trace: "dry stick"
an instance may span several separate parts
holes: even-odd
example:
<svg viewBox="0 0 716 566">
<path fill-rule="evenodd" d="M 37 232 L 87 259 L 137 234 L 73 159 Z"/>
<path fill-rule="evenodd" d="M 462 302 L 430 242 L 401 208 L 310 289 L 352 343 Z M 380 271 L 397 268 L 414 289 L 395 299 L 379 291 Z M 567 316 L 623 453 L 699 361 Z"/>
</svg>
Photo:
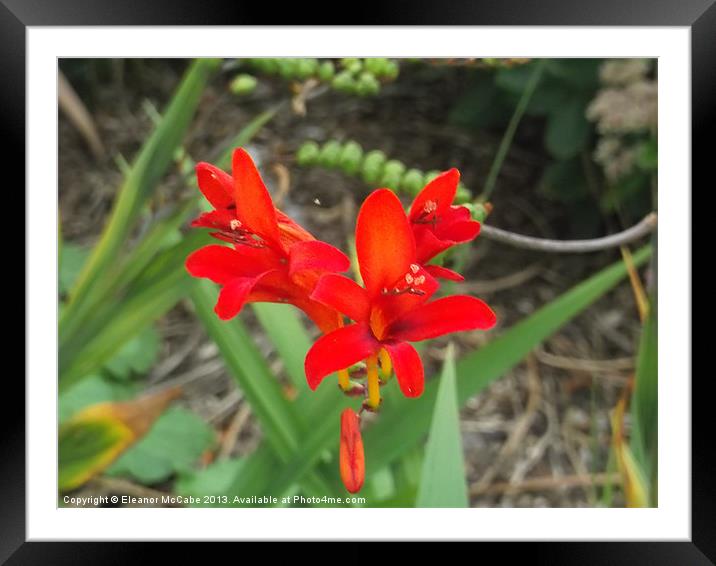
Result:
<svg viewBox="0 0 716 566">
<path fill-rule="evenodd" d="M 74 127 L 80 134 L 88 146 L 96 160 L 102 159 L 105 154 L 105 150 L 95 124 L 90 113 L 69 82 L 60 70 L 58 73 L 58 103 L 60 108 Z"/>
<path fill-rule="evenodd" d="M 600 238 L 585 240 L 558 240 L 538 238 L 521 235 L 483 224 L 480 233 L 486 238 L 520 248 L 538 251 L 556 253 L 580 253 L 593 252 L 621 246 L 640 239 L 653 231 L 657 225 L 657 214 L 653 211 L 637 224 L 621 232 Z"/>
</svg>

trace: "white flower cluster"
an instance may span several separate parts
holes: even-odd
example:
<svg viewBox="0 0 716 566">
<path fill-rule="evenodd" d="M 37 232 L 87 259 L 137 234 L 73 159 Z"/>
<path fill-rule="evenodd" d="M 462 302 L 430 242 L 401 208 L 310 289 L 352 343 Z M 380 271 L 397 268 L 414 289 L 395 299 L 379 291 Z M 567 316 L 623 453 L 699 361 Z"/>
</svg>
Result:
<svg viewBox="0 0 716 566">
<path fill-rule="evenodd" d="M 595 160 L 602 166 L 608 180 L 617 181 L 631 172 L 635 164 L 639 146 L 626 140 L 627 136 L 633 138 L 634 134 L 648 134 L 656 131 L 658 115 L 657 81 L 648 77 L 653 64 L 648 60 L 640 59 L 609 60 L 600 68 L 600 79 L 604 86 L 587 108 L 587 118 L 596 123 L 598 132 L 603 135 L 598 142 L 594 155 Z"/>
</svg>

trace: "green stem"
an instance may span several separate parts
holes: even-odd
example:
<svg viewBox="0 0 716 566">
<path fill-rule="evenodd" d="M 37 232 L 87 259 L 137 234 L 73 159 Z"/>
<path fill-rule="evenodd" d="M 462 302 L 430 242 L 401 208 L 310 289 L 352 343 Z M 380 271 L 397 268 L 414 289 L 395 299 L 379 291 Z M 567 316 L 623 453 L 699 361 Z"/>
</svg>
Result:
<svg viewBox="0 0 716 566">
<path fill-rule="evenodd" d="M 496 182 L 507 154 L 510 148 L 517 128 L 535 91 L 541 77 L 545 65 L 546 59 L 542 59 L 537 62 L 531 75 L 519 100 L 501 141 L 490 169 L 488 175 L 482 194 L 474 201 L 477 203 L 483 203 L 488 201 L 495 187 Z"/>
</svg>

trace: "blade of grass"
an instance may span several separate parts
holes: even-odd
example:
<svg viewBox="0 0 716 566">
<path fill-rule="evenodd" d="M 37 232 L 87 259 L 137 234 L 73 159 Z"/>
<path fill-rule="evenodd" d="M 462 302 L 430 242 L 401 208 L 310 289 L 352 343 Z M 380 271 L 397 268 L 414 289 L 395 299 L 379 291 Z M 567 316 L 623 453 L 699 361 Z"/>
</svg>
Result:
<svg viewBox="0 0 716 566">
<path fill-rule="evenodd" d="M 637 360 L 637 364 L 631 410 L 632 420 L 632 429 L 631 448 L 649 483 L 653 486 L 657 475 L 658 447 L 658 328 L 656 308 L 656 302 L 652 301 L 649 305 L 647 311 L 647 317 L 644 323 Z M 651 502 L 655 506 L 656 492 L 650 488 Z"/>
<path fill-rule="evenodd" d="M 454 347 L 450 343 L 441 375 L 423 463 L 423 469 L 415 507 L 448 508 L 464 508 L 469 506 L 466 481 L 456 390 L 456 374 L 454 356 Z"/>
</svg>

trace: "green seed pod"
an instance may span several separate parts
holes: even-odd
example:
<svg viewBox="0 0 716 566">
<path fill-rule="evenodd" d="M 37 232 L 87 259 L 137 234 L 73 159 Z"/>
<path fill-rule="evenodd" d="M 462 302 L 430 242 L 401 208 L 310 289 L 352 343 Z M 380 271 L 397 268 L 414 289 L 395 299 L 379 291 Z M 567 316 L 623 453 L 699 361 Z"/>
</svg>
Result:
<svg viewBox="0 0 716 566">
<path fill-rule="evenodd" d="M 253 76 L 248 74 L 239 74 L 230 82 L 229 88 L 232 93 L 238 96 L 244 96 L 252 93 L 255 89 L 258 83 L 257 79 Z"/>
<path fill-rule="evenodd" d="M 349 141 L 344 146 L 338 160 L 338 166 L 346 173 L 350 175 L 355 175 L 360 169 L 362 163 L 363 153 L 362 147 L 356 141 Z"/>
<path fill-rule="evenodd" d="M 301 145 L 296 154 L 297 163 L 301 166 L 307 166 L 316 165 L 319 159 L 320 151 L 318 144 L 312 141 L 307 141 Z"/>
<path fill-rule="evenodd" d="M 326 62 L 321 63 L 318 69 L 318 75 L 319 79 L 323 82 L 328 82 L 332 80 L 335 74 L 335 68 L 333 62 L 329 61 L 324 61 Z"/>
<path fill-rule="evenodd" d="M 397 78 L 399 74 L 399 65 L 394 61 L 390 60 L 386 61 L 382 75 L 388 79 L 393 80 Z"/>
<path fill-rule="evenodd" d="M 380 89 L 380 83 L 371 73 L 363 72 L 358 80 L 356 93 L 361 96 L 365 96 L 374 95 L 378 93 Z"/>
<path fill-rule="evenodd" d="M 342 58 L 340 62 L 341 65 L 344 69 L 347 68 L 353 64 L 357 62 L 359 63 L 361 59 L 350 57 L 346 57 L 348 58 Z"/>
<path fill-rule="evenodd" d="M 470 210 L 470 214 L 473 219 L 479 222 L 484 222 L 488 215 L 488 212 L 484 205 L 479 203 L 476 204 L 470 203 L 463 204 Z"/>
<path fill-rule="evenodd" d="M 406 168 L 402 162 L 395 160 L 390 160 L 385 163 L 383 170 L 383 173 L 381 177 L 380 184 L 382 186 L 388 187 L 396 191 L 398 190 L 402 177 L 405 172 Z"/>
<path fill-rule="evenodd" d="M 363 180 L 366 184 L 373 185 L 377 184 L 381 177 L 386 158 L 385 154 L 381 151 L 377 150 L 372 150 L 366 154 L 361 170 Z"/>
<path fill-rule="evenodd" d="M 278 60 L 275 58 L 263 58 L 259 61 L 262 61 L 262 66 L 265 73 L 270 74 L 278 74 L 280 70 Z"/>
<path fill-rule="evenodd" d="M 335 140 L 330 140 L 324 144 L 320 151 L 318 161 L 321 166 L 328 168 L 334 168 L 338 166 L 338 161 L 342 148 L 341 144 Z"/>
<path fill-rule="evenodd" d="M 332 87 L 336 90 L 342 92 L 351 92 L 355 86 L 355 82 L 351 74 L 345 71 L 342 71 L 336 75 L 333 79 L 332 83 Z"/>
<path fill-rule="evenodd" d="M 318 63 L 317 59 L 299 59 L 297 65 L 297 74 L 298 78 L 304 80 L 316 74 L 318 70 Z"/>
<path fill-rule="evenodd" d="M 403 192 L 415 197 L 422 189 L 424 185 L 423 180 L 425 175 L 419 170 L 415 169 L 411 169 L 406 172 L 401 181 L 399 189 Z"/>
<path fill-rule="evenodd" d="M 459 204 L 463 204 L 471 201 L 472 197 L 471 191 L 464 186 L 465 185 L 459 184 L 456 192 L 455 203 Z"/>
<path fill-rule="evenodd" d="M 364 61 L 364 66 L 365 70 L 371 73 L 376 76 L 382 76 L 385 72 L 386 66 L 389 62 L 386 58 L 365 58 Z"/>
<path fill-rule="evenodd" d="M 292 79 L 296 77 L 298 73 L 298 59 L 286 58 L 276 59 L 278 70 L 278 74 L 282 77 L 286 79 Z"/>
</svg>

